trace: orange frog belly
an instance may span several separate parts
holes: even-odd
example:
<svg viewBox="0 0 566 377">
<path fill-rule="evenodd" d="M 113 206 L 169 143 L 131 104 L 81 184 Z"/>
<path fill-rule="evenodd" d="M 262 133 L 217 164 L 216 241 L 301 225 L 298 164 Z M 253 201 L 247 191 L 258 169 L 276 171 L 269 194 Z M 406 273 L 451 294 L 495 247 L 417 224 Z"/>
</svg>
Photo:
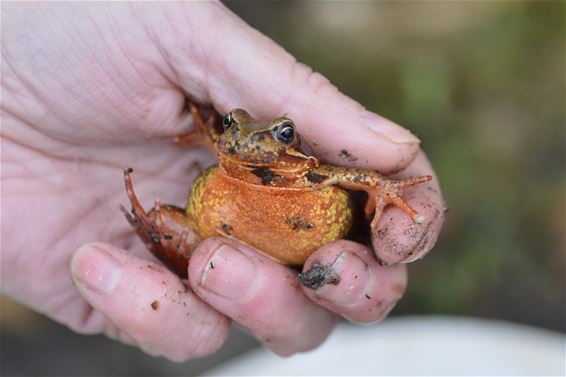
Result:
<svg viewBox="0 0 566 377">
<path fill-rule="evenodd" d="M 214 236 L 223 235 L 236 239 L 254 248 L 279 262 L 290 265 L 302 265 L 310 254 L 326 243 L 343 238 L 349 230 L 352 220 L 352 208 L 348 193 L 339 187 L 333 186 L 318 190 L 268 187 L 250 184 L 228 176 L 217 166 L 213 166 L 199 176 L 192 187 L 186 211 L 189 218 L 189 226 L 203 238 Z"/>
</svg>

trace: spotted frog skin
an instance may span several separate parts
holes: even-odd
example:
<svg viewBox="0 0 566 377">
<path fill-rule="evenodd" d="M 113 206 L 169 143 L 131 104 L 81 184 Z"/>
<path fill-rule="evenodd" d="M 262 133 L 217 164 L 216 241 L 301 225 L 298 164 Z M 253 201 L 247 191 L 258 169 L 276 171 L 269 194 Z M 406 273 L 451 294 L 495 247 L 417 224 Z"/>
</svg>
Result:
<svg viewBox="0 0 566 377">
<path fill-rule="evenodd" d="M 270 122 L 261 122 L 254 119 L 243 109 L 234 109 L 222 119 L 223 132 L 216 131 L 217 115 L 213 112 L 204 122 L 197 107 L 191 104 L 190 108 L 196 130 L 176 137 L 175 142 L 182 146 L 206 146 L 217 155 L 219 163 L 202 172 L 192 186 L 186 208 L 164 205 L 157 200 L 153 209 L 146 213 L 134 192 L 130 167 L 124 171 L 127 193 L 133 209 L 129 212 L 121 207 L 128 220 L 151 251 L 180 276 L 186 277 L 189 257 L 193 249 L 206 237 L 225 236 L 247 245 L 278 262 L 289 265 L 302 265 L 309 256 L 322 245 L 343 238 L 350 229 L 352 222 L 352 205 L 347 190 L 365 190 L 369 196 L 364 210 L 368 217 L 374 214 L 371 224 L 372 232 L 377 232 L 377 222 L 385 206 L 393 204 L 399 207 L 418 224 L 424 221 L 401 197 L 403 188 L 432 180 L 430 175 L 401 181 L 386 178 L 374 171 L 321 164 L 318 159 L 302 152 L 300 138 L 291 119 L 280 117 Z"/>
</svg>

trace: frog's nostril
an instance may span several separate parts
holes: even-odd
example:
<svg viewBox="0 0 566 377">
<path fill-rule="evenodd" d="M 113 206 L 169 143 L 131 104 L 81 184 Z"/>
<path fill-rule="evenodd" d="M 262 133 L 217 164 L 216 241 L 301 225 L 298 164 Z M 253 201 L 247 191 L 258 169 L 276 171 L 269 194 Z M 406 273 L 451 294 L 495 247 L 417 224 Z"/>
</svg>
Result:
<svg viewBox="0 0 566 377">
<path fill-rule="evenodd" d="M 254 142 L 258 142 L 264 139 L 264 135 L 261 133 L 256 133 L 251 136 L 251 141 Z"/>
</svg>

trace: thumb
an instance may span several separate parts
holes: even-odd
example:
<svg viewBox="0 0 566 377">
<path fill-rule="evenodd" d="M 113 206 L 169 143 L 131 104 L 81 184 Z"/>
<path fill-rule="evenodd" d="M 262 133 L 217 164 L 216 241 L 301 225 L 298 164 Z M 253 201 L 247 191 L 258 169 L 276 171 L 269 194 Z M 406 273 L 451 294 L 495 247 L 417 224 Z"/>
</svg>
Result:
<svg viewBox="0 0 566 377">
<path fill-rule="evenodd" d="M 220 3 L 206 2 L 198 2 L 183 6 L 172 4 L 165 8 L 172 25 L 186 25 L 176 27 L 176 42 L 163 44 L 174 50 L 167 53 L 178 83 L 189 95 L 200 101 L 211 102 L 220 112 L 227 112 L 236 107 L 243 107 L 256 118 L 269 119 L 286 114 L 294 120 L 303 139 L 323 161 L 341 165 L 353 165 L 388 173 L 403 169 L 414 159 L 419 149 L 419 140 L 412 133 L 395 123 L 367 110 L 360 104 L 344 95 L 323 76 L 301 63 L 273 41 L 245 23 Z"/>
</svg>

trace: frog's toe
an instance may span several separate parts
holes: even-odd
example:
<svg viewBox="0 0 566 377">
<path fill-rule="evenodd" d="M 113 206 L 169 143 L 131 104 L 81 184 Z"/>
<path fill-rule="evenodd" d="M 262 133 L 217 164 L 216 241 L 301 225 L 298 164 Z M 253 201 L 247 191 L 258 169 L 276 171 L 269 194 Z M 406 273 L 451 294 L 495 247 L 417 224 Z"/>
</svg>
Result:
<svg viewBox="0 0 566 377">
<path fill-rule="evenodd" d="M 215 150 L 214 141 L 216 135 L 214 131 L 214 125 L 218 116 L 215 111 L 210 111 L 207 119 L 205 121 L 201 114 L 201 110 L 192 102 L 188 104 L 192 120 L 193 130 L 177 135 L 173 139 L 174 144 L 180 147 L 198 147 L 203 146 L 211 150 Z"/>
<path fill-rule="evenodd" d="M 426 217 L 422 215 L 418 215 L 418 213 L 414 219 L 415 223 L 420 224 L 424 223 L 426 221 Z"/>
</svg>

